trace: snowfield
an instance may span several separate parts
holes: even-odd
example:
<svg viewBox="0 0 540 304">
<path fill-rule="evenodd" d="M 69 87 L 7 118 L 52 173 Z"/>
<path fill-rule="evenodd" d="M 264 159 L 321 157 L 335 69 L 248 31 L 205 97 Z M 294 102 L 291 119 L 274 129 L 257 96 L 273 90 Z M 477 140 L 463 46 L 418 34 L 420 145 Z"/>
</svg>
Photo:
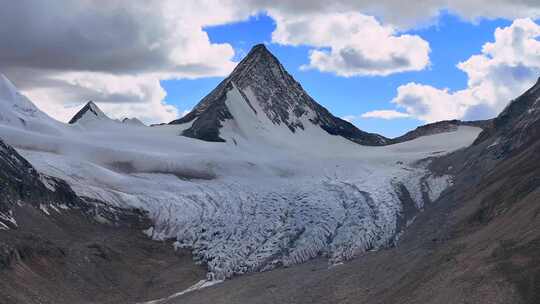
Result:
<svg viewBox="0 0 540 304">
<path fill-rule="evenodd" d="M 227 143 L 211 143 L 177 135 L 189 125 L 168 125 L 149 127 L 139 124 L 126 124 L 110 119 L 84 119 L 72 125 L 59 123 L 42 112 L 16 90 L 8 80 L 0 76 L 0 138 L 12 145 L 42 173 L 66 180 L 79 195 L 104 201 L 117 206 L 142 208 L 148 211 L 155 225 L 145 233 L 156 239 L 176 238 L 176 246 L 191 249 L 197 260 L 208 265 L 208 280 L 220 280 L 238 274 L 299 263 L 320 255 L 327 255 L 333 264 L 349 259 L 367 250 L 376 249 L 393 244 L 402 227 L 397 226 L 403 209 L 399 196 L 400 185 L 405 186 L 420 211 L 425 205 L 424 197 L 434 200 L 453 182 L 451 176 L 432 176 L 421 159 L 447 153 L 471 144 L 481 130 L 477 128 L 461 126 L 457 131 L 423 137 L 404 143 L 380 147 L 361 146 L 342 137 L 330 135 L 317 126 L 309 123 L 309 114 L 304 119 L 305 129 L 292 133 L 286 126 L 273 124 L 266 116 L 257 114 L 244 102 L 236 87 L 229 91 L 226 102 L 235 119 L 224 125 L 221 135 Z M 257 97 L 249 90 L 245 93 L 252 102 Z M 251 102 L 255 109 L 259 103 Z"/>
</svg>

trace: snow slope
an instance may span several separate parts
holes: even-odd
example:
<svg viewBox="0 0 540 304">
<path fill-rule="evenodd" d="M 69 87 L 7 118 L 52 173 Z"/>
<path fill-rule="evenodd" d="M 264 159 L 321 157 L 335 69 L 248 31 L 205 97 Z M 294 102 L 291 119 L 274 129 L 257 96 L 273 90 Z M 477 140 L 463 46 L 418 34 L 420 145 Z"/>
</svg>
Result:
<svg viewBox="0 0 540 304">
<path fill-rule="evenodd" d="M 11 118 L 0 120 L 0 137 L 13 146 L 41 172 L 67 181 L 77 194 L 101 200 L 115 205 L 138 207 L 149 211 L 156 225 L 145 233 L 155 238 L 176 238 L 178 247 L 191 248 L 197 260 L 208 265 L 210 279 L 223 279 L 241 273 L 271 269 L 277 266 L 299 263 L 319 255 L 327 255 L 333 264 L 348 259 L 367 250 L 380 248 L 393 243 L 400 228 L 398 224 L 402 209 L 398 185 L 405 185 L 419 210 L 425 205 L 424 197 L 434 200 L 452 181 L 450 176 L 433 177 L 418 160 L 469 145 L 480 132 L 479 128 L 461 126 L 456 131 L 418 138 L 412 141 L 383 147 L 362 146 L 342 137 L 330 135 L 320 128 L 307 126 L 300 135 L 291 133 L 285 124 L 277 127 L 264 116 L 244 115 L 247 109 L 236 89 L 230 90 L 225 101 L 235 116 L 234 124 L 224 124 L 221 135 L 229 139 L 226 143 L 207 142 L 178 135 L 186 125 L 167 125 L 150 127 L 119 123 L 93 124 L 84 126 L 62 124 L 36 110 L 20 111 L 20 103 L 33 110 L 32 104 L 3 79 L 0 103 L 3 116 Z M 260 129 L 256 136 L 249 130 Z"/>
<path fill-rule="evenodd" d="M 127 117 L 122 120 L 122 123 L 134 125 L 139 126 L 144 126 L 145 124 L 137 118 L 133 117 L 134 118 L 127 118 Z"/>
</svg>

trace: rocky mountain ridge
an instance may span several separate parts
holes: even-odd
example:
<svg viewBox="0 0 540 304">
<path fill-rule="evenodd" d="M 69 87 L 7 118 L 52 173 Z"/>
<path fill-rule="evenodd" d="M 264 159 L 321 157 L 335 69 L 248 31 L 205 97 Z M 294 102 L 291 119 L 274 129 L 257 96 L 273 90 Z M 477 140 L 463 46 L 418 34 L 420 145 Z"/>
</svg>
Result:
<svg viewBox="0 0 540 304">
<path fill-rule="evenodd" d="M 459 126 L 471 126 L 478 127 L 484 129 L 489 127 L 492 123 L 492 119 L 488 120 L 470 121 L 452 120 L 448 120 L 431 123 L 420 126 L 415 129 L 410 131 L 405 134 L 395 138 L 390 139 L 387 144 L 392 144 L 404 142 L 415 139 L 415 138 L 448 132 L 452 132 L 457 130 Z"/>
</svg>

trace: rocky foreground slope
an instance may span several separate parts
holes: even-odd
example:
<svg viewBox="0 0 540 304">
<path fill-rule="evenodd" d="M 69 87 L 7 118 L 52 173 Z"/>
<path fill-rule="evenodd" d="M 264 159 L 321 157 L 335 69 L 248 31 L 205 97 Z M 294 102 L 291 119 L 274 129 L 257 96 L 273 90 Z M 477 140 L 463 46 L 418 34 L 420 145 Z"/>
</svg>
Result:
<svg viewBox="0 0 540 304">
<path fill-rule="evenodd" d="M 39 173 L 10 146 L 0 140 L 0 304 L 21 303 L 132 303 L 165 296 L 175 291 L 181 286 L 186 288 L 204 277 L 205 270 L 192 264 L 190 254 L 184 251 L 174 252 L 170 243 L 152 242 L 140 231 L 150 226 L 150 221 L 142 211 L 116 208 L 99 202 L 78 197 L 65 182 Z"/>
</svg>

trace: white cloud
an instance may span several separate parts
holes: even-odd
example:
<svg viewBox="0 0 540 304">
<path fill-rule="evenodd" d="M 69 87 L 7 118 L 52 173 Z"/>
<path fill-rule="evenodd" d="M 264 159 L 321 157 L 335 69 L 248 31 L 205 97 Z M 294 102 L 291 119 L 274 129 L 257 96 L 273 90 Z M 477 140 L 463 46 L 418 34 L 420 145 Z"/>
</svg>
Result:
<svg viewBox="0 0 540 304">
<path fill-rule="evenodd" d="M 193 110 L 191 109 L 186 109 L 188 110 L 183 110 L 181 113 L 180 117 L 183 117 L 188 114 Z"/>
<path fill-rule="evenodd" d="M 397 111 L 393 110 L 377 110 L 373 111 L 367 112 L 361 115 L 362 118 L 377 118 L 389 120 L 393 119 L 406 118 L 410 117 L 410 114 Z"/>
<path fill-rule="evenodd" d="M 77 111 L 77 106 L 91 100 L 97 102 L 114 117 L 133 116 L 141 117 L 146 123 L 161 122 L 177 118 L 178 112 L 175 108 L 163 102 L 165 92 L 158 81 L 167 79 L 190 78 L 214 76 L 226 76 L 235 65 L 233 48 L 228 44 L 211 43 L 203 27 L 243 19 L 250 15 L 250 11 L 223 4 L 218 1 L 154 1 L 136 2 L 124 0 L 102 2 L 88 0 L 84 1 L 57 1 L 52 3 L 19 1 L 7 2 L 0 11 L 2 26 L 0 33 L 0 69 L 27 95 L 34 99 L 39 106 L 54 117 L 66 121 Z"/>
<path fill-rule="evenodd" d="M 355 115 L 346 115 L 340 118 L 348 122 L 352 122 L 351 123 L 359 117 Z"/>
<path fill-rule="evenodd" d="M 474 21 L 483 18 L 504 18 L 510 20 L 529 17 L 533 19 L 540 18 L 540 2 L 536 0 L 424 0 L 415 2 L 399 0 L 336 0 L 332 1 L 322 0 L 305 0 L 287 1 L 265 0 L 244 0 L 236 2 L 238 6 L 249 7 L 259 10 L 263 9 L 278 11 L 282 14 L 290 15 L 325 14 L 329 13 L 360 12 L 380 18 L 386 24 L 391 24 L 403 30 L 428 24 L 436 23 L 436 18 L 443 12 L 449 11 L 458 15 L 467 20 Z"/>
<path fill-rule="evenodd" d="M 400 72 L 422 70 L 429 64 L 429 43 L 418 36 L 412 35 L 398 34 L 394 28 L 388 25 L 383 25 L 373 17 L 354 12 L 298 15 L 284 15 L 277 12 L 270 11 L 270 15 L 276 20 L 276 29 L 272 35 L 273 42 L 288 45 L 308 45 L 316 48 L 310 51 L 310 64 L 303 67 L 317 69 L 324 72 L 332 72 L 338 75 L 347 77 L 361 75 L 387 75 Z"/>
<path fill-rule="evenodd" d="M 152 75 L 133 76 L 129 75 L 124 76 L 93 72 L 68 72 L 49 76 L 53 79 L 58 79 L 59 85 L 47 87 L 30 88 L 25 92 L 36 105 L 57 119 L 67 121 L 77 112 L 82 104 L 89 100 L 97 102 L 106 113 L 113 118 L 136 117 L 148 123 L 154 123 L 172 120 L 178 116 L 178 111 L 175 107 L 162 102 L 166 95 L 165 90 L 160 86 L 159 77 Z M 69 104 L 65 100 L 75 100 Z"/>
<path fill-rule="evenodd" d="M 495 31 L 495 41 L 484 44 L 480 54 L 474 55 L 456 66 L 468 75 L 468 87 L 451 93 L 448 89 L 441 89 L 426 85 L 413 83 L 400 86 L 397 91 L 397 96 L 391 101 L 412 116 L 416 117 L 427 122 L 431 122 L 446 119 L 464 119 L 469 120 L 490 118 L 498 114 L 510 100 L 518 96 L 534 84 L 540 74 L 540 26 L 530 19 L 517 19 L 509 27 L 499 28 Z"/>
</svg>

